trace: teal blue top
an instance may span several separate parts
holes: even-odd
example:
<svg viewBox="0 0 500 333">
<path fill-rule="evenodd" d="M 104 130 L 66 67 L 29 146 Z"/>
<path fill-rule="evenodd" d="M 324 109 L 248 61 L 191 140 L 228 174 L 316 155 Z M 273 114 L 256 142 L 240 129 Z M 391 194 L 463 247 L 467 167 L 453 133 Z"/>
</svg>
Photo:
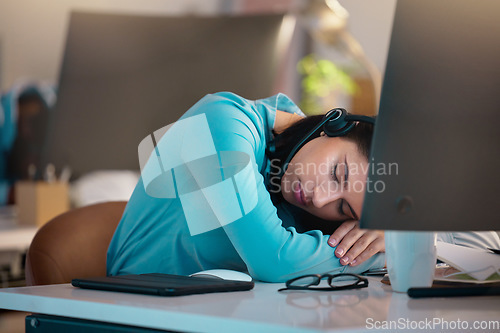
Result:
<svg viewBox="0 0 500 333">
<path fill-rule="evenodd" d="M 300 233 L 295 228 L 294 214 L 280 214 L 272 202 L 266 185 L 270 162 L 265 153 L 267 144 L 271 139 L 277 110 L 302 114 L 299 108 L 286 96 L 281 94 L 265 99 L 252 101 L 228 92 L 206 95 L 197 103 L 174 125 L 157 131 L 153 135 L 157 143 L 148 137 L 139 146 L 142 175 L 127 205 L 122 218 L 110 244 L 107 255 L 107 275 L 135 274 L 152 272 L 185 275 L 204 270 L 219 268 L 248 272 L 254 279 L 269 282 L 281 282 L 306 273 L 345 272 L 361 273 L 371 267 L 384 267 L 384 254 L 377 254 L 361 265 L 354 267 L 341 265 L 332 248 L 327 244 L 328 236 L 316 230 Z"/>
</svg>

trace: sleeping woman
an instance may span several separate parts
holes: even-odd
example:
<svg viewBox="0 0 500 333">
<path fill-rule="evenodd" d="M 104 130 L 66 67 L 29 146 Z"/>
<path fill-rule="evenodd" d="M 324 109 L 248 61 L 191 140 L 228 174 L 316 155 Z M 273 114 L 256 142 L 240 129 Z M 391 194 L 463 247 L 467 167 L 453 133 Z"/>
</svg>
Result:
<svg viewBox="0 0 500 333">
<path fill-rule="evenodd" d="M 206 95 L 187 111 L 179 121 L 157 131 L 143 141 L 139 147 L 141 177 L 129 201 L 108 249 L 107 260 L 107 275 L 162 273 L 186 275 L 209 269 L 230 269 L 249 273 L 254 279 L 269 282 L 281 282 L 308 273 L 360 273 L 372 268 L 382 268 L 385 264 L 383 231 L 363 230 L 358 227 L 366 184 L 368 161 L 373 125 L 365 122 L 355 122 L 350 130 L 340 136 L 331 136 L 318 126 L 324 116 L 305 117 L 298 107 L 283 94 L 260 100 L 249 100 L 228 92 Z M 314 129 L 305 142 L 299 142 Z"/>
</svg>

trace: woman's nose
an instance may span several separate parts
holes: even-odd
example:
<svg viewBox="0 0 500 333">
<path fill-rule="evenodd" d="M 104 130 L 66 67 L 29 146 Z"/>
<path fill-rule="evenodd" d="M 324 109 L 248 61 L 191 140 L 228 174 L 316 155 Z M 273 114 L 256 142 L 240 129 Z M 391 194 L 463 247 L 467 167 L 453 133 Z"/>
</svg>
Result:
<svg viewBox="0 0 500 333">
<path fill-rule="evenodd" d="M 315 207 L 320 208 L 324 207 L 324 206 L 341 198 L 341 193 L 332 189 L 331 190 L 328 186 L 320 185 L 315 188 L 313 192 L 312 202 Z"/>
</svg>

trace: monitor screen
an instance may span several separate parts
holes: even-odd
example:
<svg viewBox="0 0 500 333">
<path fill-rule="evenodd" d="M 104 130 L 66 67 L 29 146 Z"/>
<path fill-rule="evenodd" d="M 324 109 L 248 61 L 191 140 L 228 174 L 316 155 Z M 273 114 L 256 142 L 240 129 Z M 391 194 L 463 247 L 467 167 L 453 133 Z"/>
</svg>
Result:
<svg viewBox="0 0 500 333">
<path fill-rule="evenodd" d="M 289 18 L 281 14 L 241 16 L 149 16 L 80 12 L 73 12 L 70 20 L 63 63 L 61 68 L 57 103 L 50 120 L 47 143 L 43 157 L 44 164 L 53 163 L 58 171 L 67 165 L 72 169 L 74 178 L 95 170 L 119 170 L 124 169 L 139 170 L 138 145 L 143 138 L 157 129 L 174 122 L 190 107 L 206 94 L 221 91 L 231 91 L 251 99 L 267 97 L 274 93 L 278 68 L 286 45 L 284 22 L 290 27 Z"/>
<path fill-rule="evenodd" d="M 500 22 L 500 2 L 495 0 L 404 0 L 397 3 L 378 117 L 374 135 L 363 211 L 360 223 L 363 228 L 394 230 L 434 230 L 439 231 L 500 230 L 499 214 L 497 208 L 500 201 Z"/>
</svg>

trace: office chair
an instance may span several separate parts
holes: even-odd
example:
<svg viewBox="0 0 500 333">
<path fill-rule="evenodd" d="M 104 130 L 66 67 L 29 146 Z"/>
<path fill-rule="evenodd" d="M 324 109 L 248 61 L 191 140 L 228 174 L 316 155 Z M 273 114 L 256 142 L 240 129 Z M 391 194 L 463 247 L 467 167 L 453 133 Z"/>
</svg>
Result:
<svg viewBox="0 0 500 333">
<path fill-rule="evenodd" d="M 106 275 L 106 255 L 108 246 L 124 210 L 126 203 L 121 201 L 95 204 L 71 210 L 54 218 L 44 225 L 36 234 L 27 253 L 25 270 L 26 284 L 30 286 L 37 285 L 68 283 L 74 278 L 80 278 Z"/>
</svg>

